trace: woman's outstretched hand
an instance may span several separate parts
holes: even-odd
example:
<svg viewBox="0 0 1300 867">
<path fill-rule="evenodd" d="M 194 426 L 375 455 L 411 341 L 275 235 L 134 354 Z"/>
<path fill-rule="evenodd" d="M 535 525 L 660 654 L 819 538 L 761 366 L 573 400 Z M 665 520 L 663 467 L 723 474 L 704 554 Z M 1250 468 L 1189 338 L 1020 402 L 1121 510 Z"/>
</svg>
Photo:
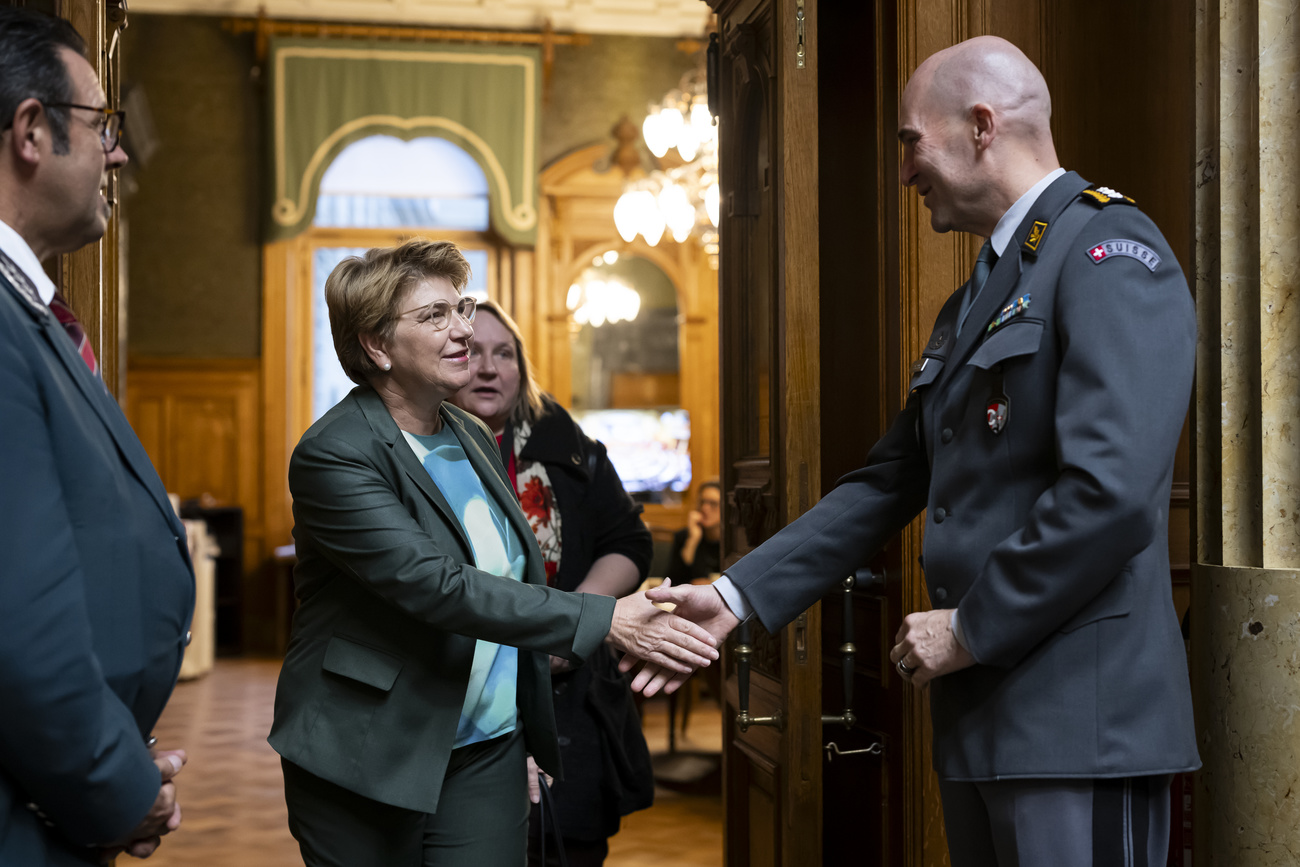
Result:
<svg viewBox="0 0 1300 867">
<path fill-rule="evenodd" d="M 671 581 L 666 581 L 661 585 L 646 592 L 646 596 L 654 603 L 670 603 L 674 605 L 674 614 L 685 618 L 706 630 L 718 646 L 738 624 L 739 620 L 726 604 L 719 593 L 712 587 L 691 585 L 672 586 Z M 690 675 L 648 661 L 636 675 L 631 685 L 633 690 L 650 697 L 662 690 L 668 693 L 675 692 Z M 637 660 L 626 656 L 620 663 L 620 670 L 626 672 L 637 666 Z"/>
<path fill-rule="evenodd" d="M 687 675 L 718 658 L 717 639 L 704 628 L 684 618 L 659 609 L 642 593 L 634 593 L 617 601 L 611 626 L 606 641 L 629 656 L 682 675 Z"/>
</svg>

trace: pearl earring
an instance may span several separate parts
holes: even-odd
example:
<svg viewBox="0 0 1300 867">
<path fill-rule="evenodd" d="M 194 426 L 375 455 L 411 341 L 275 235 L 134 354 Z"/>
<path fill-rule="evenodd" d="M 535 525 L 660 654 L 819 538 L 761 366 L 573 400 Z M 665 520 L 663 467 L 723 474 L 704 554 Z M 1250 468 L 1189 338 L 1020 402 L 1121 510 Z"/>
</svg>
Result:
<svg viewBox="0 0 1300 867">
<path fill-rule="evenodd" d="M 382 367 L 383 371 L 387 371 L 391 370 L 391 363 L 385 362 Z"/>
</svg>

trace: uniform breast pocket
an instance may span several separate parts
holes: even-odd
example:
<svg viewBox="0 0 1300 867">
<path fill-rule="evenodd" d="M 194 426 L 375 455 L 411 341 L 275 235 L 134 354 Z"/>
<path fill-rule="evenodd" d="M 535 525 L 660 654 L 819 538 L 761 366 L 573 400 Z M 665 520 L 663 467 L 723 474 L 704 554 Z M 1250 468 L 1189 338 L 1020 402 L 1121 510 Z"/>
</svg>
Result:
<svg viewBox="0 0 1300 867">
<path fill-rule="evenodd" d="M 1027 319 L 1018 319 L 1004 325 L 987 338 L 970 358 L 967 364 L 983 370 L 987 370 L 1007 360 L 1033 354 L 1038 351 L 1043 336 L 1044 324 L 1043 320 Z"/>
</svg>

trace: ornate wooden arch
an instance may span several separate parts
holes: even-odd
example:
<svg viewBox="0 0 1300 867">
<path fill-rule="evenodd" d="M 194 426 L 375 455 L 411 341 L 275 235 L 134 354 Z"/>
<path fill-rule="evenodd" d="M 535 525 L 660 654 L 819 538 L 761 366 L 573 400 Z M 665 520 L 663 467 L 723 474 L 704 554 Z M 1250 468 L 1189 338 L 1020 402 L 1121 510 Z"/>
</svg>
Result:
<svg viewBox="0 0 1300 867">
<path fill-rule="evenodd" d="M 718 353 L 717 275 L 700 245 L 693 238 L 679 244 L 667 236 L 652 248 L 640 238 L 624 243 L 614 224 L 613 209 L 627 178 L 610 160 L 611 145 L 601 143 L 579 149 L 553 161 L 540 173 L 541 209 L 537 251 L 535 292 L 532 298 L 517 297 L 514 312 L 528 339 L 539 383 L 565 405 L 571 405 L 571 357 L 572 323 L 564 302 L 569 285 L 594 256 L 607 250 L 643 257 L 657 265 L 674 285 L 678 300 L 681 403 L 692 419 L 691 455 L 695 480 L 715 477 L 719 470 Z M 647 507 L 646 522 L 662 531 L 683 526 L 689 501 L 680 507 Z"/>
</svg>

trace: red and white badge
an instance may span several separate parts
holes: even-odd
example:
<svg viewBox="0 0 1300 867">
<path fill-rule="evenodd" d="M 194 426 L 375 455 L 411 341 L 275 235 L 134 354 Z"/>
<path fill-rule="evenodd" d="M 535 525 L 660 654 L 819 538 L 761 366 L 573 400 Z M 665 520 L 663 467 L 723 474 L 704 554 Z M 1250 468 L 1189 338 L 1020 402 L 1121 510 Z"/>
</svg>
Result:
<svg viewBox="0 0 1300 867">
<path fill-rule="evenodd" d="M 1005 395 L 997 394 L 989 398 L 986 409 L 988 426 L 992 433 L 999 434 L 1003 431 L 1007 423 L 1009 415 L 1009 402 Z"/>
<path fill-rule="evenodd" d="M 1136 260 L 1146 266 L 1150 271 L 1154 272 L 1161 262 L 1161 257 L 1149 248 L 1132 240 L 1124 239 L 1111 239 L 1090 247 L 1085 251 L 1090 260 L 1096 265 L 1116 257 L 1124 257 Z"/>
</svg>

